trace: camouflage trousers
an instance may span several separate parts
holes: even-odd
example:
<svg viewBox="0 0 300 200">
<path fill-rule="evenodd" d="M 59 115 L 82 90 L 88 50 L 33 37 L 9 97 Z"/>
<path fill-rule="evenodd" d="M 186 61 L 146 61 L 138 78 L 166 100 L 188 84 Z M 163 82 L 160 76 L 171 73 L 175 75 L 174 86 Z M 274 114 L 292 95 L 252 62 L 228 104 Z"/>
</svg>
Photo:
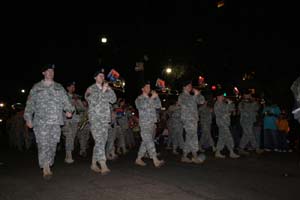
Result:
<svg viewBox="0 0 300 200">
<path fill-rule="evenodd" d="M 125 139 L 127 132 L 127 130 L 121 127 L 120 126 L 120 131 L 117 132 L 117 137 L 118 141 L 117 146 L 125 151 L 126 149 L 126 143 Z"/>
<path fill-rule="evenodd" d="M 179 147 L 180 149 L 184 149 L 184 145 L 183 132 L 183 126 L 179 123 L 177 124 L 169 124 L 168 127 L 169 133 L 171 138 L 172 146 L 173 144 L 173 149 L 175 150 Z"/>
<path fill-rule="evenodd" d="M 254 134 L 253 128 L 253 124 L 245 123 L 241 123 L 241 126 L 243 130 L 243 133 L 239 146 L 241 149 L 244 149 L 249 142 L 253 148 L 256 149 L 258 147 L 255 135 Z"/>
<path fill-rule="evenodd" d="M 82 129 L 83 130 L 78 130 L 77 135 L 77 137 L 79 141 L 80 148 L 80 152 L 86 152 L 86 151 L 88 147 L 88 143 L 90 136 L 90 127 L 88 126 Z"/>
<path fill-rule="evenodd" d="M 78 123 L 76 122 L 67 121 L 64 126 L 62 130 L 62 132 L 65 137 L 65 150 L 68 151 L 73 151 L 74 149 L 74 141 L 77 133 L 78 127 Z"/>
<path fill-rule="evenodd" d="M 127 133 L 125 135 L 125 143 L 129 145 L 130 146 L 135 146 L 135 140 L 134 135 L 132 129 L 128 128 L 126 131 Z"/>
<path fill-rule="evenodd" d="M 105 148 L 107 142 L 108 134 L 108 129 L 110 125 L 111 124 L 98 122 L 92 122 L 91 120 L 91 133 L 95 142 L 95 144 L 93 150 L 93 154 L 92 159 L 98 161 L 106 161 L 106 157 Z"/>
<path fill-rule="evenodd" d="M 199 149 L 198 137 L 197 132 L 198 123 L 197 122 L 189 121 L 183 123 L 183 127 L 186 133 L 186 137 L 184 145 L 183 151 L 185 155 L 191 152 L 194 153 L 198 151 Z"/>
<path fill-rule="evenodd" d="M 146 153 L 148 153 L 150 158 L 156 157 L 157 153 L 156 152 L 154 141 L 155 133 L 156 129 L 156 125 L 151 123 L 152 124 L 140 124 L 141 132 L 141 136 L 142 140 L 138 153 L 138 157 L 140 158 L 144 157 Z"/>
<path fill-rule="evenodd" d="M 121 131 L 120 130 L 120 127 L 118 126 L 113 127 L 109 126 L 108 133 L 108 135 L 106 147 L 106 155 L 108 156 L 110 154 L 114 154 L 115 152 L 115 148 L 114 143 L 116 139 L 117 132 Z"/>
<path fill-rule="evenodd" d="M 210 147 L 214 146 L 214 142 L 211 135 L 211 124 L 205 123 L 201 123 L 201 131 L 202 129 L 201 137 L 199 142 L 199 146 L 202 147 L 204 145 L 209 145 Z"/>
<path fill-rule="evenodd" d="M 219 129 L 218 139 L 217 144 L 216 150 L 219 151 L 224 150 L 222 149 L 226 146 L 230 152 L 234 147 L 234 143 L 232 135 L 230 130 L 228 126 L 220 124 L 217 124 Z"/>
<path fill-rule="evenodd" d="M 61 130 L 60 125 L 40 124 L 38 125 L 37 125 L 33 128 L 36 139 L 36 141 L 38 149 L 38 155 L 39 165 L 42 169 L 45 165 L 49 165 L 51 166 L 55 163 L 54 162 L 56 151 L 57 144 L 59 143 L 61 134 Z"/>
</svg>

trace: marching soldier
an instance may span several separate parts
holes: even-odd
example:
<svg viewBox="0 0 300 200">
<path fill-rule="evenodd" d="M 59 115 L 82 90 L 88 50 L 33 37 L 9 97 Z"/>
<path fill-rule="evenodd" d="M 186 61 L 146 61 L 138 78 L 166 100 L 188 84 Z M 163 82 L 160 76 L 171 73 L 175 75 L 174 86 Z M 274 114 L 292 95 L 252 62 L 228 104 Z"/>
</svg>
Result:
<svg viewBox="0 0 300 200">
<path fill-rule="evenodd" d="M 210 148 L 211 146 L 214 153 L 215 151 L 215 145 L 211 135 L 211 134 L 212 114 L 213 110 L 209 105 L 208 107 L 208 103 L 209 102 L 205 101 L 204 105 L 200 106 L 199 109 L 200 121 L 202 133 L 201 132 L 201 137 L 199 143 L 199 147 L 200 151 L 205 151 L 202 149 L 203 145 L 208 145 Z"/>
<path fill-rule="evenodd" d="M 203 162 L 198 157 L 197 153 L 199 149 L 198 138 L 197 132 L 199 116 L 198 115 L 198 104 L 203 104 L 205 100 L 203 96 L 201 95 L 199 90 L 193 89 L 191 81 L 188 81 L 183 84 L 183 91 L 180 95 L 178 101 L 181 108 L 181 119 L 183 123 L 183 127 L 186 133 L 186 138 L 183 151 L 183 156 L 181 160 L 183 162 L 191 163 L 192 162 L 199 164 Z M 190 152 L 192 152 L 192 160 L 191 160 L 187 157 Z M 190 95 L 193 90 L 194 95 Z"/>
<path fill-rule="evenodd" d="M 168 118 L 167 125 L 169 132 L 169 136 L 171 137 L 173 148 L 173 154 L 177 155 L 178 154 L 177 149 L 179 148 L 183 150 L 184 146 L 183 131 L 183 125 L 181 119 L 181 109 L 178 103 L 178 99 L 174 104 L 169 107 L 167 111 Z"/>
<path fill-rule="evenodd" d="M 54 76 L 54 65 L 47 65 L 42 69 L 42 73 L 45 79 L 35 84 L 31 90 L 27 100 L 26 105 L 24 116 L 26 123 L 29 128 L 33 128 L 36 139 L 38 150 L 39 165 L 43 170 L 43 178 L 50 178 L 52 174 L 50 167 L 54 164 L 54 160 L 56 151 L 57 144 L 60 140 L 61 132 L 60 126 L 63 125 L 63 111 L 66 111 L 66 116 L 71 119 L 74 109 L 68 97 L 64 88 L 58 83 L 53 80 Z"/>
<path fill-rule="evenodd" d="M 242 100 L 239 104 L 238 107 L 240 114 L 240 123 L 243 130 L 243 134 L 239 145 L 239 153 L 244 155 L 248 155 L 249 153 L 248 152 L 244 150 L 247 144 L 250 143 L 255 150 L 259 154 L 263 152 L 260 150 L 255 138 L 254 131 L 254 124 L 256 120 L 257 113 L 259 109 L 259 106 L 255 101 L 254 102 L 250 93 L 245 93 Z"/>
<path fill-rule="evenodd" d="M 225 158 L 225 156 L 221 154 L 221 150 L 226 146 L 228 149 L 230 153 L 230 157 L 233 158 L 239 158 L 239 155 L 235 154 L 233 149 L 234 147 L 234 143 L 232 135 L 229 126 L 230 128 L 231 121 L 230 116 L 231 118 L 231 113 L 235 110 L 235 106 L 233 102 L 232 101 L 228 99 L 225 102 L 225 98 L 222 92 L 223 91 L 219 91 L 217 95 L 217 100 L 214 106 L 214 110 L 216 117 L 216 122 L 219 129 L 219 133 L 218 138 L 216 150 L 215 157 L 221 158 Z"/>
<path fill-rule="evenodd" d="M 153 135 L 155 134 L 157 118 L 156 109 L 161 109 L 161 102 L 159 98 L 157 93 L 154 91 L 151 92 L 151 98 L 149 95 L 151 90 L 149 81 L 142 84 L 142 94 L 135 99 L 135 104 L 138 110 L 139 114 L 139 124 L 141 129 L 141 133 L 142 141 L 139 149 L 137 158 L 135 162 L 138 165 L 142 166 L 146 166 L 146 163 L 142 159 L 145 155 L 147 153 L 153 161 L 154 167 L 159 167 L 164 164 L 164 161 L 158 159 L 153 139 Z"/>
<path fill-rule="evenodd" d="M 85 97 L 88 102 L 89 106 L 88 112 L 92 135 L 95 141 L 95 145 L 93 150 L 93 154 L 91 168 L 95 172 L 103 174 L 110 172 L 110 171 L 106 164 L 106 158 L 105 147 L 107 140 L 108 134 L 108 130 L 111 120 L 111 114 L 110 105 L 116 101 L 116 97 L 115 93 L 109 86 L 105 81 L 104 70 L 99 70 L 94 74 L 95 84 L 91 85 L 87 90 L 85 94 Z M 97 165 L 98 162 L 101 166 L 101 170 Z"/>
<path fill-rule="evenodd" d="M 90 124 L 88 120 L 88 103 L 84 100 L 83 99 L 82 103 L 85 111 L 80 113 L 80 122 L 78 127 L 77 136 L 79 141 L 80 149 L 79 155 L 83 157 L 86 157 L 87 155 L 88 143 L 90 136 Z"/>
<path fill-rule="evenodd" d="M 74 141 L 77 133 L 79 121 L 80 121 L 80 114 L 82 114 L 85 110 L 79 95 L 75 94 L 75 82 L 71 82 L 67 84 L 67 86 L 68 96 L 71 102 L 75 109 L 75 113 L 74 113 L 72 118 L 68 119 L 69 118 L 65 118 L 65 124 L 63 128 L 62 127 L 62 132 L 65 137 L 65 152 L 66 150 L 65 162 L 69 164 L 73 163 L 74 161 L 72 157 L 72 152 L 74 149 Z"/>
</svg>

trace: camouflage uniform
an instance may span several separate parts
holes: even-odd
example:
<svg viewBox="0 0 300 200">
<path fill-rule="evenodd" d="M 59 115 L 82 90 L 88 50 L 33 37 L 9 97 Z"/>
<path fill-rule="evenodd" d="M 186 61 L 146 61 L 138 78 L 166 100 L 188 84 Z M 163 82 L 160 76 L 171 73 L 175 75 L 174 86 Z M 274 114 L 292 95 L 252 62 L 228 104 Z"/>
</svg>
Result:
<svg viewBox="0 0 300 200">
<path fill-rule="evenodd" d="M 181 119 L 183 123 L 183 127 L 186 133 L 186 139 L 184 145 L 184 150 L 183 148 L 184 155 L 186 155 L 191 152 L 196 153 L 199 149 L 197 130 L 199 117 L 198 114 L 198 104 L 203 104 L 205 100 L 203 96 L 200 94 L 196 96 L 195 95 L 191 95 L 188 93 L 184 92 L 180 94 L 178 101 L 181 108 Z"/>
<path fill-rule="evenodd" d="M 127 113 L 124 111 L 121 113 L 117 113 L 117 119 L 116 117 L 117 123 L 117 124 L 120 128 L 120 130 L 122 130 L 117 132 L 118 143 L 118 147 L 119 149 L 123 149 L 123 153 L 125 153 L 127 151 L 126 148 L 126 143 L 125 139 L 129 128 L 128 119 Z"/>
<path fill-rule="evenodd" d="M 120 127 L 118 126 L 117 125 L 116 116 L 112 114 L 111 121 L 111 125 L 109 127 L 108 131 L 108 135 L 106 147 L 106 156 L 109 157 L 114 156 L 115 154 L 115 143 L 117 132 L 120 131 Z"/>
<path fill-rule="evenodd" d="M 242 149 L 244 149 L 249 142 L 250 142 L 253 148 L 256 149 L 258 148 L 257 141 L 256 143 L 256 138 L 253 131 L 254 129 L 254 124 L 256 121 L 256 117 L 259 107 L 257 103 L 255 102 L 248 102 L 243 100 L 239 103 L 238 108 L 240 112 L 240 123 L 243 130 L 243 134 L 241 139 L 239 147 Z"/>
<path fill-rule="evenodd" d="M 169 118 L 167 122 L 167 126 L 169 131 L 169 137 L 171 137 L 171 139 L 173 146 L 173 150 L 175 150 L 179 147 L 181 149 L 185 148 L 184 147 L 183 130 L 183 125 L 181 119 L 181 109 L 179 106 L 175 105 L 171 105 L 168 109 L 167 112 L 167 116 L 168 114 Z"/>
<path fill-rule="evenodd" d="M 68 94 L 69 99 L 74 107 L 75 107 L 75 112 L 72 117 L 72 118 L 69 119 L 65 117 L 65 124 L 63 128 L 62 127 L 62 132 L 65 137 L 65 150 L 68 151 L 72 152 L 74 149 L 74 142 L 77 132 L 78 128 L 78 124 L 80 120 L 80 114 L 84 112 L 85 108 L 84 108 L 79 96 L 75 94 Z"/>
<path fill-rule="evenodd" d="M 147 151 L 148 155 L 149 154 L 150 158 L 152 158 L 156 157 L 156 151 L 154 142 L 153 137 L 155 134 L 156 128 L 157 116 L 156 109 L 160 109 L 161 107 L 161 102 L 159 98 L 160 97 L 157 97 L 153 99 L 152 98 L 141 95 L 135 100 L 135 104 L 138 110 L 139 114 L 139 125 L 141 129 L 141 132 L 142 142 L 139 149 L 138 156 L 140 158 L 144 157 Z"/>
<path fill-rule="evenodd" d="M 199 144 L 199 146 L 201 149 L 203 145 L 207 145 L 207 144 L 211 147 L 215 147 L 214 142 L 211 135 L 212 114 L 211 107 L 210 109 L 207 105 L 203 105 L 199 107 L 200 122 L 201 128 L 201 136 Z"/>
<path fill-rule="evenodd" d="M 95 145 L 93 151 L 93 160 L 100 161 L 106 161 L 105 146 L 107 141 L 109 124 L 111 121 L 111 116 L 110 103 L 114 103 L 116 100 L 116 96 L 113 90 L 109 89 L 104 92 L 95 84 L 94 84 L 87 89 L 92 93 L 86 96 L 89 106 L 88 112 L 90 125 L 91 125 L 91 132 L 93 137 L 95 141 Z"/>
<path fill-rule="evenodd" d="M 78 129 L 77 133 L 78 141 L 79 139 L 80 150 L 80 154 L 83 155 L 85 154 L 88 148 L 88 143 L 90 136 L 90 124 L 88 121 L 86 124 L 82 129 Z M 83 108 L 85 109 L 85 111 L 80 113 L 80 117 L 81 121 L 86 120 L 88 120 L 88 113 L 87 108 Z"/>
<path fill-rule="evenodd" d="M 294 117 L 294 119 L 298 120 L 299 124 L 300 122 L 300 75 L 293 83 L 291 87 L 291 92 L 292 90 L 295 100 L 295 104 L 296 110 L 293 111 Z"/>
<path fill-rule="evenodd" d="M 223 102 L 219 102 L 217 101 L 214 106 L 214 110 L 216 117 L 216 122 L 219 129 L 218 139 L 217 146 L 216 148 L 218 152 L 222 150 L 226 145 L 229 151 L 232 151 L 234 147 L 234 143 L 230 129 L 229 129 L 231 121 L 230 116 L 231 116 L 231 112 L 235 110 L 235 107 L 233 103 L 232 104 L 228 104 Z"/>
<path fill-rule="evenodd" d="M 25 120 L 32 123 L 36 139 L 38 150 L 39 164 L 41 168 L 46 165 L 53 165 L 56 149 L 57 144 L 60 140 L 61 132 L 60 126 L 64 124 L 63 119 L 63 110 L 69 112 L 73 112 L 74 108 L 71 104 L 64 88 L 58 83 L 54 82 L 50 86 L 46 86 L 43 80 L 33 86 L 28 97 L 25 110 L 24 116 Z"/>
</svg>

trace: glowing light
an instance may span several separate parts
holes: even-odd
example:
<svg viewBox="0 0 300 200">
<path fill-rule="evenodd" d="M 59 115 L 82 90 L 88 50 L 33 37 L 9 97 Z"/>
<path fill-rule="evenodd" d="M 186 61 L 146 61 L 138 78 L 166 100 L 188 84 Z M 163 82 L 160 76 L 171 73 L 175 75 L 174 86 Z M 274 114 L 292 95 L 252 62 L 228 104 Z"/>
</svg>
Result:
<svg viewBox="0 0 300 200">
<path fill-rule="evenodd" d="M 4 103 L 0 103 L 0 107 L 2 108 L 6 106 L 5 105 Z"/>
<path fill-rule="evenodd" d="M 215 85 L 214 84 L 211 88 L 212 90 L 216 90 L 217 89 Z"/>
<path fill-rule="evenodd" d="M 25 89 L 23 89 L 22 88 L 21 93 L 25 93 Z"/>
<path fill-rule="evenodd" d="M 168 67 L 167 69 L 166 67 L 166 73 L 169 74 L 172 72 L 172 68 Z"/>
<path fill-rule="evenodd" d="M 101 39 L 101 43 L 106 44 L 108 40 L 106 37 L 102 37 Z"/>
<path fill-rule="evenodd" d="M 224 0 L 219 1 L 217 3 L 217 7 L 219 8 L 223 7 L 225 3 Z"/>
<path fill-rule="evenodd" d="M 0 123 L 4 122 L 2 121 L 4 120 L 0 119 Z"/>
</svg>

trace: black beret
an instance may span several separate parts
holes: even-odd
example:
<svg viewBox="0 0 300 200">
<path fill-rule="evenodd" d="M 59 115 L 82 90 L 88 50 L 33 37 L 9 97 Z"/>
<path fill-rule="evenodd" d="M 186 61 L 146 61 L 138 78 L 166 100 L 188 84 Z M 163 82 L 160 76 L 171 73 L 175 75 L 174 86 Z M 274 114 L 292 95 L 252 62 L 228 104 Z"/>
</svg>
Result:
<svg viewBox="0 0 300 200">
<path fill-rule="evenodd" d="M 55 65 L 53 64 L 47 64 L 43 66 L 41 70 L 43 72 L 44 72 L 49 69 L 55 69 Z"/>
</svg>

